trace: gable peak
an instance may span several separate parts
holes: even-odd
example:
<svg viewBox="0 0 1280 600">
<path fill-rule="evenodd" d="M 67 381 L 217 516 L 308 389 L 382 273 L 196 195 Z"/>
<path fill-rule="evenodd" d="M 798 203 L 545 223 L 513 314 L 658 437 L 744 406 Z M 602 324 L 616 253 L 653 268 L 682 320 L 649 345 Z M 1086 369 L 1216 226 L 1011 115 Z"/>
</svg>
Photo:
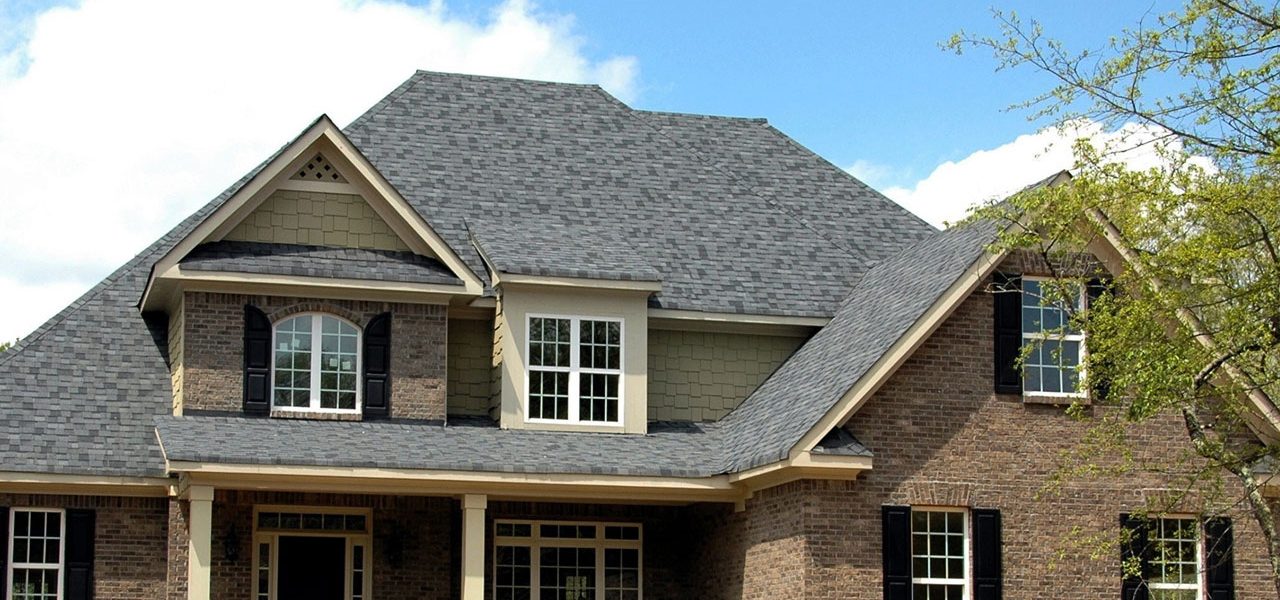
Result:
<svg viewBox="0 0 1280 600">
<path fill-rule="evenodd" d="M 322 153 L 316 152 L 314 156 L 300 167 L 289 179 L 296 181 L 312 181 L 338 183 L 347 183 L 347 179 L 332 164 Z"/>
</svg>

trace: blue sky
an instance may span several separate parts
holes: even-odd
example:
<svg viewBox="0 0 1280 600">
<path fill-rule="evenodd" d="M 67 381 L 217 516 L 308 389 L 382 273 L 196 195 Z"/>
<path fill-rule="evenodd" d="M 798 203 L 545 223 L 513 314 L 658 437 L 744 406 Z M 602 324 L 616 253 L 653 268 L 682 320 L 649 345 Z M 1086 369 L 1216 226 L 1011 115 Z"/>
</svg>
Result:
<svg viewBox="0 0 1280 600">
<path fill-rule="evenodd" d="M 998 30 L 990 12 L 993 5 L 1041 21 L 1048 32 L 1075 47 L 1096 47 L 1149 12 L 1172 10 L 1172 3 L 1104 1 L 1048 2 L 725 2 L 545 0 L 538 5 L 546 10 L 573 16 L 592 53 L 635 55 L 640 67 L 639 94 L 634 104 L 647 109 L 762 117 L 838 165 L 847 166 L 858 160 L 871 161 L 889 171 L 881 185 L 906 185 L 926 175 L 941 162 L 963 158 L 976 150 L 994 147 L 1035 129 L 1023 112 L 1007 112 L 1005 108 L 1048 88 L 1052 80 L 1029 69 L 997 73 L 989 54 L 979 52 L 958 56 L 938 46 L 959 30 L 994 33 Z M 462 8 L 479 11 L 487 3 L 469 3 Z"/>
<path fill-rule="evenodd" d="M 0 163 L 6 183 L 0 209 L 0 340 L 25 335 L 241 176 L 323 111 L 343 125 L 420 68 L 598 84 L 637 108 L 768 118 L 774 126 L 937 225 L 955 220 L 970 203 L 1015 190 L 1071 163 L 1061 137 L 1004 108 L 1047 88 L 1052 81 L 1028 69 L 996 73 L 994 59 L 980 52 L 958 57 L 938 45 L 959 30 L 996 33 L 989 4 L 955 2 L 718 2 L 541 0 L 444 0 L 418 5 L 389 0 L 222 0 L 213 3 L 169 0 L 0 0 Z M 1046 30 L 1077 48 L 1098 48 L 1115 32 L 1171 5 L 1142 2 L 1000 2 L 999 6 L 1042 21 Z"/>
</svg>

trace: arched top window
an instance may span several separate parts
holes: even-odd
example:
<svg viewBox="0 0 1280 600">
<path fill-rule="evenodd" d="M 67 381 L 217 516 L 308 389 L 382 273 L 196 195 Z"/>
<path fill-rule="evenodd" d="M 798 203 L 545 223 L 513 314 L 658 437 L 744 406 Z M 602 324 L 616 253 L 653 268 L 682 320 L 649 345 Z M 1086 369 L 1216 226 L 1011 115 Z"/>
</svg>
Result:
<svg viewBox="0 0 1280 600">
<path fill-rule="evenodd" d="M 345 319 L 322 313 L 305 313 L 291 316 L 276 323 L 274 327 L 273 340 L 272 410 L 357 413 L 361 407 L 359 376 L 361 369 L 361 330 Z"/>
</svg>

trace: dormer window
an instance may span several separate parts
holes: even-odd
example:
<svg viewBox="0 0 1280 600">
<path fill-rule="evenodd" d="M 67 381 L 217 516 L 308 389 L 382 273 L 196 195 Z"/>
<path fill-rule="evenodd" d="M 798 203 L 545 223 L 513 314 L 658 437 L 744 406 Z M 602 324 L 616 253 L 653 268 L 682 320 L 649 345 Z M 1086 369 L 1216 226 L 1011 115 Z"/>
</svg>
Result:
<svg viewBox="0 0 1280 600">
<path fill-rule="evenodd" d="M 548 316 L 529 316 L 527 410 L 528 420 L 534 422 L 621 425 L 622 321 L 609 319 Z"/>
<path fill-rule="evenodd" d="M 348 321 L 332 315 L 316 313 L 294 315 L 275 324 L 273 337 L 272 410 L 303 412 L 359 413 L 361 400 L 359 386 L 361 334 L 360 329 Z"/>
</svg>

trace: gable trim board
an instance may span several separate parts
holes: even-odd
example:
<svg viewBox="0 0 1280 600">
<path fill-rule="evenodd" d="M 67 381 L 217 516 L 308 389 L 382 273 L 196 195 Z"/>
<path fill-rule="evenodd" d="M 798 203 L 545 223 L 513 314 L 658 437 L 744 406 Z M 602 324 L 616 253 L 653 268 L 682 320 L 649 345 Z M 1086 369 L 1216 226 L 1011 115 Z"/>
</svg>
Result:
<svg viewBox="0 0 1280 600">
<path fill-rule="evenodd" d="M 175 265 L 160 276 L 169 281 L 179 283 L 184 291 L 239 292 L 261 295 L 303 296 L 328 299 L 371 300 L 425 304 L 448 304 L 453 296 L 470 294 L 465 286 L 355 279 L 215 271 L 201 271 Z"/>
<path fill-rule="evenodd" d="M 792 448 L 789 454 L 793 459 L 803 453 L 811 451 L 829 431 L 844 424 L 911 356 L 941 325 L 996 267 L 1007 254 L 987 252 L 962 273 L 920 318 L 882 354 L 872 366 L 835 404 Z"/>
<path fill-rule="evenodd" d="M 485 288 L 481 280 L 354 146 L 326 115 L 323 115 L 284 148 L 226 200 L 159 258 L 152 267 L 152 275 L 139 302 L 143 312 L 162 308 L 162 302 L 157 301 L 156 287 L 164 284 L 163 277 L 200 243 L 221 240 L 260 205 L 270 194 L 283 185 L 296 185 L 305 182 L 289 181 L 295 170 L 313 158 L 313 150 L 320 150 L 339 169 L 348 169 L 355 177 L 348 177 L 349 183 L 406 244 L 416 252 L 439 259 L 462 281 L 467 294 L 479 296 Z"/>
</svg>

